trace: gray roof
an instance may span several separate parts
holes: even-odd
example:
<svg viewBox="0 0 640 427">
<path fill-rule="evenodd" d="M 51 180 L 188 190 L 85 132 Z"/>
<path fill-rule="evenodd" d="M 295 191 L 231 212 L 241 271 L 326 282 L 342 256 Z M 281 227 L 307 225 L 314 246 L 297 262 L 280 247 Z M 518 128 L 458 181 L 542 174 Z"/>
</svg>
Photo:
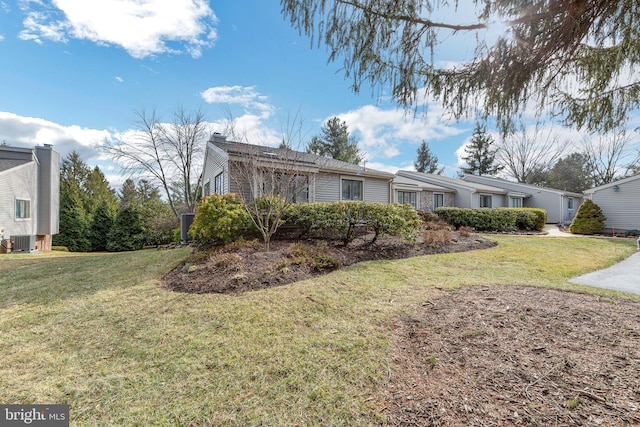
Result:
<svg viewBox="0 0 640 427">
<path fill-rule="evenodd" d="M 13 168 L 21 165 L 26 164 L 31 162 L 31 160 L 11 159 L 1 159 L 0 157 L 0 172 L 2 172 Z"/>
<path fill-rule="evenodd" d="M 505 179 L 496 177 L 481 176 L 473 175 L 466 175 L 463 179 L 467 182 L 474 182 L 479 181 L 490 182 L 494 185 L 500 187 L 501 185 L 505 185 L 533 191 L 545 191 L 561 195 L 565 195 L 575 197 L 583 197 L 583 195 L 579 193 L 576 193 L 563 190 L 546 187 L 537 186 L 537 185 L 521 183 L 513 181 L 509 181 Z M 468 179 L 474 180 L 476 181 L 468 181 Z"/>
<path fill-rule="evenodd" d="M 482 184 L 465 181 L 456 178 L 448 177 L 442 175 L 428 174 L 412 171 L 398 171 L 397 175 L 406 177 L 429 183 L 451 188 L 462 187 L 466 188 L 472 191 L 499 194 L 508 194 L 506 190 L 500 188 Z"/>
<path fill-rule="evenodd" d="M 302 167 L 312 167 L 322 171 L 326 171 L 391 179 L 395 176 L 390 173 L 376 170 L 334 159 L 314 154 L 287 149 L 241 143 L 228 141 L 210 140 L 209 143 L 214 145 L 231 155 L 256 155 L 265 159 L 278 160 L 286 162 L 291 162 Z"/>
</svg>

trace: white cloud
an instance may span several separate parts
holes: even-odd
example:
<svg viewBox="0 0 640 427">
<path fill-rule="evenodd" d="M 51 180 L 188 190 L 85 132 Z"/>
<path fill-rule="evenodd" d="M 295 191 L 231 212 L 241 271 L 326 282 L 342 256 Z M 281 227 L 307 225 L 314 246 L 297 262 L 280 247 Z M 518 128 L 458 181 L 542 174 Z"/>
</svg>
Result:
<svg viewBox="0 0 640 427">
<path fill-rule="evenodd" d="M 4 41 L 4 36 L 0 34 L 0 42 Z"/>
<path fill-rule="evenodd" d="M 359 138 L 359 147 L 367 154 L 367 158 L 392 158 L 401 154 L 401 147 L 409 145 L 413 147 L 424 140 L 431 144 L 435 141 L 464 133 L 464 129 L 447 124 L 442 118 L 442 109 L 434 107 L 424 116 L 414 117 L 400 109 L 392 109 L 386 110 L 372 105 L 368 105 L 345 113 L 338 114 L 338 117 L 346 122 L 350 132 Z"/>
<path fill-rule="evenodd" d="M 117 82 L 122 83 L 124 82 L 124 79 L 119 76 L 116 76 L 115 79 Z"/>
<path fill-rule="evenodd" d="M 26 117 L 7 112 L 0 112 L 0 141 L 10 145 L 28 147 L 45 144 L 52 144 L 57 151 L 64 157 L 74 150 L 78 152 L 84 161 L 94 163 L 105 158 L 104 154 L 101 150 L 104 140 L 111 135 L 110 131 L 84 128 L 76 125 L 68 126 L 63 126 L 40 118 Z"/>
<path fill-rule="evenodd" d="M 233 86 L 226 86 L 212 87 L 207 89 L 200 94 L 204 101 L 210 104 L 225 104 L 238 105 L 248 110 L 257 110 L 261 117 L 265 119 L 270 117 L 275 109 L 272 105 L 268 103 L 268 97 L 261 94 L 255 90 L 255 86 L 242 86 L 237 85 Z"/>
<path fill-rule="evenodd" d="M 98 44 L 122 46 L 132 57 L 141 58 L 156 54 L 182 52 L 178 47 L 171 47 L 166 43 L 178 43 L 184 45 L 183 49 L 195 58 L 201 57 L 203 49 L 212 46 L 217 38 L 216 28 L 217 18 L 206 0 L 175 0 L 171 1 L 159 0 L 51 0 L 51 4 L 40 1 L 29 1 L 21 3 L 26 16 L 23 22 L 24 29 L 20 34 L 21 39 L 34 41 L 41 44 L 45 39 L 57 42 L 66 42 L 70 38 L 90 40 Z"/>
</svg>

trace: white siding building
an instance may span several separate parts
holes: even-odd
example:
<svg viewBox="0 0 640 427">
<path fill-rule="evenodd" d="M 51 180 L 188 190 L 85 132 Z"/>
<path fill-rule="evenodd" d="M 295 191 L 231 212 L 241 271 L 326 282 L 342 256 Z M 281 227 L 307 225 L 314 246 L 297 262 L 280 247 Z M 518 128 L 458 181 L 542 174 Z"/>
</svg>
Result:
<svg viewBox="0 0 640 427">
<path fill-rule="evenodd" d="M 601 208 L 606 217 L 605 226 L 605 231 L 626 232 L 632 231 L 637 232 L 640 230 L 640 174 L 584 191 L 585 195 Z"/>
</svg>

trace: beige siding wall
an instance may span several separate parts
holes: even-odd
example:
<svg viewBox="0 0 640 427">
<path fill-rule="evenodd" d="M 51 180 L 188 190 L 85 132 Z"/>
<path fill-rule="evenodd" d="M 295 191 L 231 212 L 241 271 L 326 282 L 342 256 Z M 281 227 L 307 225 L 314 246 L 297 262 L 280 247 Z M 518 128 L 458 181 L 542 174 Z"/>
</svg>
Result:
<svg viewBox="0 0 640 427">
<path fill-rule="evenodd" d="M 364 182 L 364 200 L 369 202 L 373 202 L 390 203 L 390 185 L 389 180 L 384 179 L 370 178 L 366 178 Z"/>
<path fill-rule="evenodd" d="M 206 155 L 207 155 L 203 172 L 203 192 L 205 184 L 209 184 L 210 195 L 214 193 L 215 185 L 215 178 L 219 173 L 224 173 L 223 177 L 224 181 L 223 186 L 223 194 L 229 192 L 233 192 L 230 188 L 230 183 L 228 169 L 228 155 L 223 151 L 212 145 L 208 145 Z"/>
<path fill-rule="evenodd" d="M 592 197 L 592 201 L 600 207 L 607 218 L 605 224 L 607 230 L 614 228 L 616 232 L 621 232 L 631 230 L 640 230 L 640 179 L 618 185 L 618 191 L 614 191 L 613 187 L 606 188 L 596 191 Z"/>
<path fill-rule="evenodd" d="M 340 178 L 337 174 L 317 173 L 315 179 L 315 202 L 334 202 L 340 200 Z"/>
<path fill-rule="evenodd" d="M 0 228 L 4 229 L 3 235 L 7 238 L 12 235 L 37 235 L 38 206 L 37 187 L 38 170 L 36 162 L 30 162 L 30 163 L 13 168 L 0 173 Z M 15 219 L 15 213 L 16 199 L 30 200 L 30 218 L 26 219 Z"/>
</svg>

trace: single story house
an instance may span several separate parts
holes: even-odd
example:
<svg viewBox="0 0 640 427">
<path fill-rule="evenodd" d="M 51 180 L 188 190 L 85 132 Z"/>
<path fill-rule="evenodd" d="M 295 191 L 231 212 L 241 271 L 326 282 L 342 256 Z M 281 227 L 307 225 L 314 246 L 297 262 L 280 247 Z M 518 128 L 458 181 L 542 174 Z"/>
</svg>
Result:
<svg viewBox="0 0 640 427">
<path fill-rule="evenodd" d="M 429 174 L 412 171 L 407 171 L 401 170 L 396 173 L 397 176 L 410 179 L 424 183 L 434 185 L 448 189 L 454 193 L 452 204 L 447 204 L 447 206 L 453 206 L 461 208 L 484 208 L 513 207 L 522 206 L 522 200 L 528 195 L 518 191 L 512 191 L 484 184 L 466 181 L 459 179 L 441 175 Z"/>
<path fill-rule="evenodd" d="M 296 202 L 307 202 L 364 201 L 388 203 L 392 202 L 391 187 L 394 176 L 393 174 L 309 153 L 283 148 L 276 148 L 229 141 L 221 134 L 215 132 L 207 143 L 203 171 L 203 195 L 234 193 L 240 194 L 245 201 L 275 192 Z"/>
<path fill-rule="evenodd" d="M 515 182 L 495 177 L 472 175 L 466 175 L 463 179 L 468 182 L 473 182 L 503 189 L 512 192 L 519 192 L 526 195 L 521 199 L 510 199 L 510 206 L 520 207 L 539 208 L 544 209 L 547 213 L 547 223 L 567 223 L 571 222 L 579 206 L 582 202 L 584 197 L 582 194 Z"/>
<path fill-rule="evenodd" d="M 455 194 L 455 190 L 445 187 L 402 176 L 396 175 L 392 184 L 393 202 L 400 203 L 408 203 L 418 210 L 431 211 L 439 207 L 450 207 L 454 206 Z"/>
<path fill-rule="evenodd" d="M 605 232 L 623 232 L 636 231 L 640 230 L 640 174 L 639 174 L 583 191 L 587 197 L 602 209 L 604 215 L 606 216 L 605 227 Z"/>
<path fill-rule="evenodd" d="M 49 145 L 39 146 L 32 149 L 0 145 L 0 253 L 5 253 L 10 250 L 17 251 L 51 250 L 52 236 L 59 232 L 60 174 L 60 155 Z"/>
</svg>

